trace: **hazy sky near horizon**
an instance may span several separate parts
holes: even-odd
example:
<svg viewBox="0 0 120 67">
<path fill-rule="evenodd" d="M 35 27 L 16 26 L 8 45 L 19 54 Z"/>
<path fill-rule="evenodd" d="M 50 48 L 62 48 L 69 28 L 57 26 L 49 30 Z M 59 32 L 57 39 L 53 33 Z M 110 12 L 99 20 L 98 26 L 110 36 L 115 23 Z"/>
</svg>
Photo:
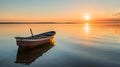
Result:
<svg viewBox="0 0 120 67">
<path fill-rule="evenodd" d="M 0 0 L 0 19 L 1 23 L 3 21 L 72 21 L 79 20 L 83 19 L 84 15 L 86 14 L 90 15 L 92 19 L 101 19 L 99 18 L 107 19 L 105 18 L 109 19 L 110 18 L 115 19 L 119 19 L 120 17 L 120 0 Z"/>
</svg>

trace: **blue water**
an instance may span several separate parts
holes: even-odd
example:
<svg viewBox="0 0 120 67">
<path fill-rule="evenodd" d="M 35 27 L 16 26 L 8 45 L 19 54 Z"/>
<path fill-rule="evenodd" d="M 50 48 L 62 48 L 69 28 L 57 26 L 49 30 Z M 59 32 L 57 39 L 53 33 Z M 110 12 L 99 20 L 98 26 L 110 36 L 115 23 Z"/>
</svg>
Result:
<svg viewBox="0 0 120 67">
<path fill-rule="evenodd" d="M 0 37 L 0 67 L 41 67 L 120 67 L 120 26 L 118 25 L 93 25 L 87 24 L 89 25 L 83 24 L 84 25 L 76 24 L 43 24 L 45 25 L 39 24 L 9 24 L 2 24 L 4 25 L 0 25 L 0 32 L 1 30 Z M 29 28 L 32 28 L 34 33 L 35 34 L 36 34 L 52 30 L 56 31 L 57 34 L 56 35 L 54 40 L 56 45 L 51 48 L 42 54 L 43 55 L 38 57 L 28 65 L 24 63 L 15 63 L 17 57 L 18 51 L 18 47 L 14 38 L 14 37 L 19 36 L 30 36 Z"/>
</svg>

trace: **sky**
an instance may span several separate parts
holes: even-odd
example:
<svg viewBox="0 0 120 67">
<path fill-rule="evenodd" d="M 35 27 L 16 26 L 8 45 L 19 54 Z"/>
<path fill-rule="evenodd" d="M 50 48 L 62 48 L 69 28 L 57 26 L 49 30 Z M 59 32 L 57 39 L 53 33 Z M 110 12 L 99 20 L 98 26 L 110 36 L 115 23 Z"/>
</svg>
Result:
<svg viewBox="0 0 120 67">
<path fill-rule="evenodd" d="M 120 0 L 0 0 L 0 22 L 61 22 L 72 21 L 70 22 L 78 21 L 78 22 L 84 19 L 84 17 L 86 14 L 90 16 L 91 20 L 100 19 L 120 19 Z"/>
</svg>

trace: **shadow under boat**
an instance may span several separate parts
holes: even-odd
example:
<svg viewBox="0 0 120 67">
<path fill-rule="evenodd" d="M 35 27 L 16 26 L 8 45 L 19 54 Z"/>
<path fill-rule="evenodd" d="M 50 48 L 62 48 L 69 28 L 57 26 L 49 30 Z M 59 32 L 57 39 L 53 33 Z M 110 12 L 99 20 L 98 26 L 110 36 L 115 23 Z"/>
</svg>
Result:
<svg viewBox="0 0 120 67">
<path fill-rule="evenodd" d="M 16 60 L 15 63 L 25 64 L 28 65 L 35 61 L 37 58 L 41 56 L 50 49 L 54 46 L 55 46 L 55 41 L 42 45 L 32 48 L 18 47 L 18 51 L 16 56 Z"/>
</svg>

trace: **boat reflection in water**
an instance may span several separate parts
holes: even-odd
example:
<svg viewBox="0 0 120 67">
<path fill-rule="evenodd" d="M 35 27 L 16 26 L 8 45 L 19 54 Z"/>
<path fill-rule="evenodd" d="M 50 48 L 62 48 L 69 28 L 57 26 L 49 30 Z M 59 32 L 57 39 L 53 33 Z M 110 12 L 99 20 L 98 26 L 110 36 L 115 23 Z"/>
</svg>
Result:
<svg viewBox="0 0 120 67">
<path fill-rule="evenodd" d="M 42 45 L 32 48 L 19 47 L 18 50 L 15 63 L 25 64 L 28 65 L 32 63 L 34 61 L 39 57 L 41 56 L 50 49 L 54 46 L 55 46 L 55 41 L 52 41 L 52 42 Z"/>
</svg>

